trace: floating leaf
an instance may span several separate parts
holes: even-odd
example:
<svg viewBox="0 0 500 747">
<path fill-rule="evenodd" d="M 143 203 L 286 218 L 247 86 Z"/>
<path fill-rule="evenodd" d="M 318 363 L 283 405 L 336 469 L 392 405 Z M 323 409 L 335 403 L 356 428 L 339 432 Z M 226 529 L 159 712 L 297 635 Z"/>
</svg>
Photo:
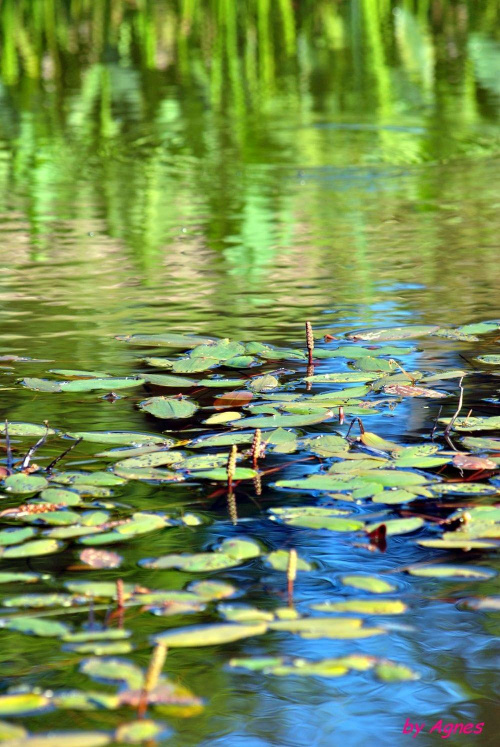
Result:
<svg viewBox="0 0 500 747">
<path fill-rule="evenodd" d="M 329 373 L 312 375 L 304 377 L 304 381 L 316 383 L 336 383 L 359 382 L 363 382 L 370 381 L 376 378 L 376 374 L 371 375 L 370 373 L 356 372 L 348 372 L 346 373 Z"/>
<path fill-rule="evenodd" d="M 430 375 L 425 375 L 425 377 L 421 380 L 426 383 L 430 383 L 432 382 L 455 378 L 461 378 L 467 375 L 468 371 L 458 370 L 446 370 L 434 373 Z"/>
<path fill-rule="evenodd" d="M 128 377 L 118 378 L 108 377 L 100 379 L 99 378 L 91 379 L 79 379 L 59 382 L 59 390 L 69 392 L 84 392 L 98 390 L 114 391 L 114 390 L 139 386 L 145 383 L 144 379 L 136 377 Z"/>
<path fill-rule="evenodd" d="M 500 416 L 484 417 L 470 417 L 468 416 L 464 418 L 456 418 L 452 426 L 453 430 L 460 431 L 468 431 L 495 430 L 500 429 Z M 448 424 L 451 422 L 451 418 L 440 418 L 439 423 Z"/>
<path fill-rule="evenodd" d="M 166 446 L 170 446 L 174 445 L 174 441 L 159 434 L 148 434 L 123 431 L 96 431 L 94 432 L 81 431 L 77 432 L 68 432 L 65 435 L 75 439 L 98 443 L 107 443 L 138 446 L 146 444 L 162 444 Z"/>
<path fill-rule="evenodd" d="M 290 552 L 286 550 L 279 550 L 272 552 L 266 556 L 266 562 L 275 570 L 286 572 L 288 569 L 290 561 Z M 314 566 L 298 556 L 296 564 L 297 570 L 306 571 L 312 571 Z"/>
<path fill-rule="evenodd" d="M 141 720 L 123 724 L 118 727 L 115 734 L 115 741 L 126 744 L 141 744 L 145 742 L 156 741 L 161 738 L 162 740 L 168 738 L 171 734 L 171 730 L 164 725 L 158 723 L 151 720 L 141 719 Z"/>
<path fill-rule="evenodd" d="M 234 411 L 223 411 L 215 414 L 204 420 L 204 424 L 210 425 L 221 424 L 236 420 L 242 417 L 241 413 Z"/>
<path fill-rule="evenodd" d="M 46 435 L 55 435 L 57 431 L 44 425 L 40 425 L 22 422 L 8 422 L 8 432 L 10 436 L 17 437 L 25 437 L 40 438 Z M 0 434 L 5 434 L 5 422 L 0 422 Z"/>
<path fill-rule="evenodd" d="M 194 647 L 225 644 L 237 640 L 265 633 L 268 626 L 264 623 L 247 624 L 223 623 L 222 624 L 202 625 L 168 630 L 163 633 L 156 635 L 154 639 L 156 643 L 161 643 L 170 647 Z"/>
<path fill-rule="evenodd" d="M 15 740 L 19 747 L 20 743 L 19 740 L 27 739 L 28 733 L 22 726 L 9 723 L 5 721 L 0 721 L 0 742 L 5 742 L 8 740 Z M 10 743 L 12 746 L 12 741 Z"/>
<path fill-rule="evenodd" d="M 167 375 L 155 375 L 149 374 L 143 377 L 147 383 L 160 386 L 178 389 L 179 388 L 191 388 L 197 386 L 197 381 L 183 377 Z"/>
<path fill-rule="evenodd" d="M 302 636 L 308 638 L 318 638 L 322 637 L 342 639 L 361 638 L 369 637 L 385 633 L 384 629 L 374 628 L 366 628 L 362 627 L 363 621 L 359 618 L 330 618 L 310 617 L 270 622 L 268 626 L 270 630 L 298 633 Z"/>
<path fill-rule="evenodd" d="M 224 365 L 229 367 L 238 368 L 246 368 L 254 365 L 258 365 L 255 358 L 251 356 L 242 356 L 236 356 L 229 359 L 224 360 Z"/>
<path fill-rule="evenodd" d="M 41 580 L 45 580 L 49 578 L 49 575 L 31 572 L 0 572 L 0 584 L 17 583 L 34 583 Z"/>
<path fill-rule="evenodd" d="M 387 394 L 396 395 L 402 397 L 415 397 L 442 398 L 448 396 L 447 394 L 432 389 L 408 385 L 398 384 L 388 385 L 383 387 L 383 391 Z"/>
<path fill-rule="evenodd" d="M 70 506 L 79 505 L 82 500 L 80 494 L 72 490 L 49 487 L 41 492 L 40 497 L 42 500 L 53 504 Z"/>
<path fill-rule="evenodd" d="M 216 410 L 227 408 L 241 407 L 249 403 L 253 397 L 253 393 L 245 390 L 241 391 L 233 391 L 217 396 L 214 402 L 214 406 Z"/>
<path fill-rule="evenodd" d="M 386 440 L 374 433 L 366 431 L 360 436 L 360 441 L 366 446 L 380 451 L 391 452 L 400 450 L 404 447 L 396 443 Z"/>
<path fill-rule="evenodd" d="M 14 493 L 28 493 L 37 492 L 48 486 L 48 482 L 44 477 L 36 475 L 29 475 L 22 473 L 17 473 L 9 476 L 5 479 L 4 484 L 8 491 Z"/>
<path fill-rule="evenodd" d="M 142 688 L 143 682 L 143 673 L 141 669 L 131 662 L 125 659 L 108 658 L 90 657 L 82 661 L 80 665 L 80 671 L 84 674 L 99 682 L 107 684 L 121 685 L 125 684 L 129 688 L 133 690 Z"/>
<path fill-rule="evenodd" d="M 400 600 L 382 599 L 343 599 L 345 600 L 329 601 L 311 605 L 312 609 L 323 612 L 349 612 L 372 615 L 384 615 L 403 614 L 407 609 L 407 605 Z"/>
<path fill-rule="evenodd" d="M 35 391 L 50 392 L 61 392 L 62 390 L 60 384 L 62 382 L 52 381 L 47 379 L 32 377 L 26 377 L 20 381 L 21 385 L 27 388 Z"/>
<path fill-rule="evenodd" d="M 495 576 L 496 572 L 490 569 L 461 565 L 453 565 L 438 564 L 434 565 L 408 566 L 406 569 L 411 575 L 436 578 L 455 578 L 477 580 L 484 580 L 489 579 Z"/>
<path fill-rule="evenodd" d="M 217 469 L 193 471 L 192 476 L 197 479 L 203 479 L 227 481 L 227 470 L 224 468 L 215 468 Z M 234 471 L 233 478 L 235 480 L 241 480 L 252 479 L 259 473 L 255 470 L 250 468 L 236 467 Z"/>
<path fill-rule="evenodd" d="M 386 520 L 374 524 L 370 524 L 365 527 L 366 531 L 370 533 L 375 530 L 383 524 L 386 528 L 387 535 L 397 535 L 409 533 L 417 530 L 426 524 L 423 518 L 417 517 L 410 517 L 408 518 Z"/>
<path fill-rule="evenodd" d="M 408 339 L 425 336 L 435 333 L 440 327 L 433 325 L 414 325 L 412 326 L 403 326 L 391 328 L 383 328 L 363 330 L 349 333 L 345 337 L 356 340 L 373 340 L 380 341 Z"/>
<path fill-rule="evenodd" d="M 320 423 L 331 418 L 334 414 L 328 410 L 325 412 L 321 411 L 320 413 L 308 415 L 281 415 L 259 416 L 245 418 L 230 423 L 233 427 L 254 428 L 264 429 L 281 427 L 285 428 L 292 427 L 298 427 Z"/>
<path fill-rule="evenodd" d="M 404 665 L 387 661 L 376 664 L 374 671 L 376 676 L 381 680 L 385 682 L 399 682 L 419 679 L 419 675 L 408 667 Z"/>
<path fill-rule="evenodd" d="M 466 342 L 474 342 L 479 340 L 475 335 L 467 334 L 463 332 L 458 329 L 450 328 L 441 328 L 434 333 L 435 336 L 443 338 L 450 339 L 457 341 Z"/>
<path fill-rule="evenodd" d="M 187 418 L 191 417 L 198 408 L 196 404 L 185 398 L 163 397 L 153 397 L 140 403 L 139 408 L 159 418 L 166 419 L 174 419 Z"/>
<path fill-rule="evenodd" d="M 340 452 L 349 450 L 349 443 L 342 436 L 328 435 L 304 439 L 300 441 L 301 448 L 302 447 L 309 450 L 313 453 L 325 457 L 334 456 Z"/>
<path fill-rule="evenodd" d="M 224 433 L 212 435 L 195 439 L 189 443 L 189 448 L 196 448 L 225 446 L 244 443 L 251 443 L 254 436 L 254 431 L 251 431 L 243 433 Z"/>
<path fill-rule="evenodd" d="M 364 527 L 364 523 L 355 518 L 339 518 L 339 511 L 335 509 L 331 509 L 318 507 L 285 508 L 280 510 L 274 509 L 273 512 L 280 520 L 289 525 L 315 529 L 326 529 L 332 531 L 358 531 Z"/>
<path fill-rule="evenodd" d="M 212 338 L 192 335 L 187 335 L 172 333 L 165 333 L 161 334 L 145 334 L 123 335 L 117 335 L 115 339 L 132 344 L 154 346 L 161 346 L 183 348 L 193 348 L 199 345 L 208 344 L 214 342 Z"/>
<path fill-rule="evenodd" d="M 191 357 L 180 358 L 172 362 L 171 370 L 176 373 L 194 373 L 206 371 L 219 365 L 219 359 L 214 358 L 202 357 L 197 358 Z"/>
<path fill-rule="evenodd" d="M 64 635 L 69 632 L 68 626 L 62 623 L 52 620 L 42 618 L 26 617 L 17 617 L 8 619 L 0 619 L 0 626 L 9 630 L 39 637 L 59 637 Z"/>
<path fill-rule="evenodd" d="M 463 482 L 450 482 L 446 483 L 441 483 L 433 484 L 429 486 L 433 492 L 441 494 L 492 494 L 497 492 L 497 488 L 492 485 L 483 483 Z"/>
<path fill-rule="evenodd" d="M 233 622 L 245 622 L 262 621 L 267 622 L 274 619 L 273 613 L 262 610 L 243 604 L 218 604 L 217 611 L 227 620 Z"/>
<path fill-rule="evenodd" d="M 36 693 L 17 693 L 15 694 L 5 694 L 0 696 L 0 715 L 18 717 L 25 716 L 48 709 L 51 706 L 49 698 L 44 695 Z"/>
<path fill-rule="evenodd" d="M 442 539 L 437 539 L 433 540 L 420 540 L 416 543 L 420 546 L 441 549 L 461 549 L 467 551 L 473 549 L 484 549 L 495 548 L 499 545 L 494 542 L 490 542 L 485 540 L 463 539 L 452 539 L 448 540 Z"/>
<path fill-rule="evenodd" d="M 36 530 L 32 528 L 26 527 L 24 528 L 8 528 L 0 532 L 0 546 L 8 546 L 20 543 L 27 539 L 29 539 L 36 535 Z"/>
<path fill-rule="evenodd" d="M 0 558 L 6 559 L 32 557 L 56 553 L 63 548 L 63 543 L 55 540 L 56 539 L 39 539 L 37 540 L 29 541 L 21 545 L 17 545 L 9 547 L 1 551 Z"/>
<path fill-rule="evenodd" d="M 236 593 L 236 588 L 229 583 L 213 580 L 205 580 L 193 582 L 186 588 L 204 600 L 210 600 L 226 598 L 232 596 Z"/>
<path fill-rule="evenodd" d="M 500 365 L 500 354 L 489 354 L 487 355 L 482 355 L 475 357 L 479 362 L 484 363 L 490 365 Z"/>
<path fill-rule="evenodd" d="M 465 437 L 461 439 L 464 446 L 474 451 L 496 451 L 500 453 L 500 439 L 477 437 Z"/>
<path fill-rule="evenodd" d="M 356 361 L 355 366 L 358 370 L 369 372 L 388 371 L 392 371 L 395 366 L 393 363 L 382 358 L 377 358 L 368 356 L 360 358 Z"/>
<path fill-rule="evenodd" d="M 250 389 L 255 392 L 261 392 L 270 391 L 277 388 L 279 385 L 279 380 L 275 376 L 268 374 L 262 376 L 256 377 L 251 380 L 249 384 Z"/>
<path fill-rule="evenodd" d="M 342 584 L 366 591 L 379 594 L 393 592 L 396 588 L 394 585 L 376 576 L 364 575 L 346 575 L 339 577 Z"/>
</svg>

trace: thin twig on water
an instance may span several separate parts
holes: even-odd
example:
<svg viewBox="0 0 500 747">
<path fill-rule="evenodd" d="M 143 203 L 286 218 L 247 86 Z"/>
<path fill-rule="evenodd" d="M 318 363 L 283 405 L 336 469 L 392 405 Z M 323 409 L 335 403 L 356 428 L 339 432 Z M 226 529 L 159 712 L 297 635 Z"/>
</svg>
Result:
<svg viewBox="0 0 500 747">
<path fill-rule="evenodd" d="M 464 389 L 462 384 L 464 376 L 462 376 L 459 381 L 460 394 L 457 409 L 455 413 L 446 427 L 444 434 L 445 438 L 447 438 L 452 428 L 454 423 L 460 412 L 462 408 L 463 404 Z"/>
<path fill-rule="evenodd" d="M 44 435 L 30 448 L 23 459 L 21 466 L 21 471 L 27 469 L 33 456 L 38 449 L 40 447 L 44 444 L 47 438 L 49 430 L 47 422 L 45 423 L 46 431 Z"/>
<path fill-rule="evenodd" d="M 46 468 L 46 472 L 51 472 L 55 465 L 60 461 L 78 445 L 78 444 L 84 439 L 80 438 L 75 441 L 64 451 L 53 460 Z"/>
<path fill-rule="evenodd" d="M 6 466 L 8 471 L 10 472 L 12 468 L 13 460 L 12 450 L 11 445 L 10 438 L 8 430 L 8 421 L 6 418 L 5 423 L 5 429 L 6 451 Z"/>
</svg>

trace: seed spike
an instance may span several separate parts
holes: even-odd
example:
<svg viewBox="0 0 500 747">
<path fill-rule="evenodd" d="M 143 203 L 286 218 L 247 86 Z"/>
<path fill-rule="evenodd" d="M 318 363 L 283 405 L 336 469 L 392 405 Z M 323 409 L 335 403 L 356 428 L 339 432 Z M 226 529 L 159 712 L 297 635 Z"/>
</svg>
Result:
<svg viewBox="0 0 500 747">
<path fill-rule="evenodd" d="M 234 444 L 228 457 L 227 468 L 226 467 L 227 475 L 227 483 L 228 491 L 231 492 L 236 468 L 237 448 Z"/>
<path fill-rule="evenodd" d="M 238 521 L 237 506 L 235 494 L 230 490 L 227 495 L 228 512 L 233 525 L 237 525 Z"/>
<path fill-rule="evenodd" d="M 297 552 L 293 547 L 289 552 L 288 566 L 287 569 L 288 593 L 288 603 L 291 608 L 293 605 L 294 583 L 296 578 L 297 568 Z"/>
<path fill-rule="evenodd" d="M 168 648 L 164 643 L 160 642 L 154 648 L 146 674 L 138 708 L 138 715 L 141 719 L 144 715 L 147 707 L 149 694 L 154 690 L 158 683 L 166 659 Z"/>
<path fill-rule="evenodd" d="M 258 465 L 258 460 L 261 454 L 262 436 L 261 429 L 256 429 L 254 433 L 251 450 L 251 454 L 253 462 L 254 469 L 257 469 Z"/>
<path fill-rule="evenodd" d="M 306 337 L 306 341 L 308 353 L 308 365 L 311 366 L 313 365 L 314 338 L 312 328 L 310 321 L 305 321 Z"/>
</svg>

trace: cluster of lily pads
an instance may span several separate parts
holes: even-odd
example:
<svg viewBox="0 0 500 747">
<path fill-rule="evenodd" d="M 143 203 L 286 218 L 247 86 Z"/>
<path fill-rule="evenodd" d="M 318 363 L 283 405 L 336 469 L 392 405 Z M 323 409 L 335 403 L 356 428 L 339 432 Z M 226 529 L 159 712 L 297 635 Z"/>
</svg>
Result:
<svg viewBox="0 0 500 747">
<path fill-rule="evenodd" d="M 383 618 L 405 614 L 410 606 L 399 594 L 398 574 L 458 581 L 489 581 L 496 573 L 482 561 L 500 546 L 500 507 L 494 504 L 500 490 L 500 416 L 488 414 L 495 398 L 477 402 L 468 414 L 463 394 L 470 376 L 481 375 L 495 386 L 500 355 L 474 351 L 467 369 L 430 370 L 422 357 L 420 372 L 412 363 L 421 354 L 417 346 L 400 345 L 401 341 L 431 336 L 494 347 L 500 324 L 490 321 L 453 328 L 415 326 L 348 332 L 342 339 L 318 333 L 310 350 L 175 334 L 121 336 L 120 340 L 138 347 L 163 347 L 188 351 L 168 357 L 138 357 L 135 374 L 119 378 L 106 372 L 53 368 L 50 378 L 24 376 L 16 385 L 36 392 L 41 414 L 45 396 L 102 395 L 112 401 L 125 389 L 131 405 L 144 413 L 145 431 L 67 431 L 62 425 L 5 421 L 0 428 L 5 457 L 1 462 L 0 586 L 17 590 L 1 596 L 0 629 L 14 633 L 56 639 L 85 676 L 115 686 L 118 690 L 47 690 L 20 685 L 0 696 L 0 715 L 15 718 L 56 710 L 130 709 L 132 718 L 114 731 L 80 732 L 37 736 L 37 745 L 132 743 L 167 737 L 170 728 L 155 717 L 199 714 L 209 693 L 197 695 L 163 674 L 146 701 L 155 718 L 134 720 L 146 674 L 125 656 L 142 646 L 192 647 L 218 645 L 271 633 L 350 641 L 389 634 L 391 627 Z M 316 565 L 285 547 L 274 548 L 252 534 L 252 520 L 245 520 L 234 533 L 200 552 L 168 554 L 140 559 L 140 569 L 151 573 L 151 587 L 119 580 L 126 565 L 119 549 L 142 535 L 158 536 L 173 529 L 195 532 L 200 527 L 238 524 L 238 503 L 252 493 L 262 502 L 263 493 L 276 504 L 262 512 L 269 522 L 298 531 L 331 533 L 332 539 L 341 536 L 370 552 L 383 552 L 394 536 L 405 535 L 423 551 L 423 562 L 394 569 L 394 575 L 359 573 L 337 575 L 335 596 L 298 611 L 292 594 L 287 607 L 279 595 L 268 609 L 231 600 L 242 593 L 235 585 L 209 575 L 247 566 L 293 580 L 292 572 L 315 574 Z M 233 657 L 226 663 L 230 669 L 279 676 L 340 677 L 348 673 L 369 671 L 385 683 L 419 678 L 419 674 L 401 663 L 349 651 L 343 656 L 318 660 L 279 656 Z M 137 510 L 127 502 L 127 486 L 134 482 L 150 484 L 169 495 L 179 483 L 193 487 L 205 501 L 229 494 L 231 509 L 221 516 L 180 508 L 169 511 Z M 426 435 L 405 441 L 404 409 L 398 441 L 388 440 L 369 426 L 370 419 L 397 418 L 399 408 L 409 397 L 436 401 L 435 423 Z M 167 627 L 146 639 L 126 629 L 127 617 L 134 610 L 163 618 L 191 615 L 212 618 L 208 623 Z M 77 554 L 79 565 L 70 564 L 62 580 L 17 564 L 59 553 Z M 157 572 L 171 569 L 206 576 L 178 590 L 154 582 Z M 35 743 L 23 724 L 0 723 L 0 738 L 11 744 Z M 457 600 L 464 610 L 499 610 L 499 596 L 475 597 L 464 593 Z M 15 377 L 26 358 L 6 354 L 0 360 Z M 92 469 L 65 468 L 82 449 Z M 95 580 L 95 573 L 104 569 L 115 573 L 115 580 Z M 454 562 L 434 562 L 438 550 L 453 554 Z M 24 594 L 23 586 L 35 584 L 47 590 Z M 91 581 L 73 577 L 82 568 Z M 471 550 L 478 564 L 463 562 Z M 231 452 L 237 463 L 227 476 Z"/>
</svg>

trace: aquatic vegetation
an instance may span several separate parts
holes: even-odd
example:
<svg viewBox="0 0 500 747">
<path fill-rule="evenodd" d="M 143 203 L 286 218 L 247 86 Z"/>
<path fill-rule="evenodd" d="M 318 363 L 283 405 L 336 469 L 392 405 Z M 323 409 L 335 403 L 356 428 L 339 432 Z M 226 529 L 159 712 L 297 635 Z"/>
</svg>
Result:
<svg viewBox="0 0 500 747">
<path fill-rule="evenodd" d="M 215 378 L 222 393 L 213 392 L 209 380 L 140 372 L 121 378 L 90 371 L 51 369 L 52 379 L 19 379 L 17 386 L 34 388 L 40 397 L 85 397 L 89 407 L 97 390 L 112 391 L 118 381 L 131 390 L 125 398 L 154 431 L 168 425 L 166 432 L 65 431 L 64 424 L 3 423 L 1 430 L 5 445 L 0 540 L 2 599 L 0 629 L 13 634 L 53 640 L 80 664 L 80 671 L 95 680 L 119 687 L 115 695 L 106 691 L 10 690 L 0 698 L 0 714 L 16 718 L 46 710 L 135 708 L 141 717 L 151 710 L 164 715 L 199 713 L 210 693 L 196 695 L 163 675 L 167 648 L 221 647 L 250 639 L 254 650 L 265 637 L 287 635 L 344 642 L 346 656 L 316 661 L 285 657 L 233 658 L 228 666 L 278 676 L 342 677 L 349 672 L 370 670 L 385 683 L 411 681 L 420 675 L 404 664 L 349 652 L 350 643 L 394 634 L 389 618 L 405 614 L 411 607 L 403 578 L 485 584 L 497 572 L 483 563 L 441 563 L 428 558 L 382 573 L 334 571 L 335 594 L 298 611 L 305 577 L 314 578 L 320 566 L 292 544 L 303 532 L 338 538 L 374 553 L 385 553 L 400 537 L 421 550 L 492 552 L 500 546 L 500 510 L 489 502 L 449 509 L 443 500 L 457 496 L 494 501 L 499 491 L 499 440 L 485 437 L 462 437 L 458 449 L 455 432 L 500 430 L 499 417 L 472 413 L 462 417 L 464 382 L 474 371 L 412 372 L 420 353 L 415 349 L 371 346 L 367 356 L 355 340 L 396 340 L 435 334 L 437 326 L 346 333 L 351 344 L 314 341 L 310 324 L 306 336 L 307 357 L 300 348 L 277 349 L 270 345 L 168 335 L 121 337 L 125 342 L 141 345 L 173 345 L 181 351 L 169 360 L 171 370 L 198 373 L 235 364 L 250 367 L 244 379 Z M 434 426 L 426 435 L 396 442 L 376 433 L 388 413 L 395 419 L 409 396 L 447 402 L 452 417 L 434 416 Z M 138 560 L 148 585 L 132 583 L 127 546 L 147 536 L 152 547 L 163 547 L 169 537 L 204 532 L 208 526 L 214 541 L 193 552 L 175 550 Z M 214 603 L 246 592 L 212 576 L 229 571 L 269 576 L 276 591 L 264 609 L 243 601 Z M 7 570 L 7 562 L 74 554 L 56 588 L 49 574 Z M 227 509 L 211 514 L 184 511 L 182 500 L 167 507 L 163 500 L 183 485 L 192 486 L 205 501 L 226 497 Z M 118 738 L 133 742 L 169 732 L 165 723 L 144 719 L 117 724 L 115 736 L 103 732 L 95 740 Z M 281 503 L 240 524 L 238 504 L 250 490 L 260 497 L 264 486 Z M 154 487 L 158 499 L 149 507 L 135 508 L 128 491 L 134 482 Z M 294 532 L 280 547 L 261 536 L 257 521 Z M 209 574 L 206 578 L 172 590 L 166 573 Z M 146 673 L 132 659 L 137 647 L 156 646 Z M 464 593 L 463 610 L 495 609 L 495 603 Z M 130 615 L 133 610 L 153 621 L 142 634 Z M 439 380 L 445 391 L 435 392 L 408 382 Z M 165 361 L 145 356 L 142 366 L 165 367 Z M 183 622 L 161 631 L 160 620 L 172 617 Z M 85 469 L 74 469 L 75 455 L 87 455 Z M 493 324 L 475 325 L 475 334 L 490 334 Z M 275 371 L 276 360 L 287 360 L 288 370 Z M 287 590 L 288 607 L 281 606 L 279 589 Z M 24 593 L 23 584 L 36 584 L 36 593 Z M 152 387 L 166 392 L 144 399 Z M 95 571 L 111 573 L 109 580 L 95 577 Z M 85 580 L 70 575 L 85 569 Z M 351 364 L 370 373 L 348 371 Z M 99 610 L 107 611 L 103 620 L 95 621 Z M 372 418 L 376 424 L 371 431 L 364 424 Z M 322 351 L 339 352 L 330 356 L 317 355 Z"/>
</svg>

